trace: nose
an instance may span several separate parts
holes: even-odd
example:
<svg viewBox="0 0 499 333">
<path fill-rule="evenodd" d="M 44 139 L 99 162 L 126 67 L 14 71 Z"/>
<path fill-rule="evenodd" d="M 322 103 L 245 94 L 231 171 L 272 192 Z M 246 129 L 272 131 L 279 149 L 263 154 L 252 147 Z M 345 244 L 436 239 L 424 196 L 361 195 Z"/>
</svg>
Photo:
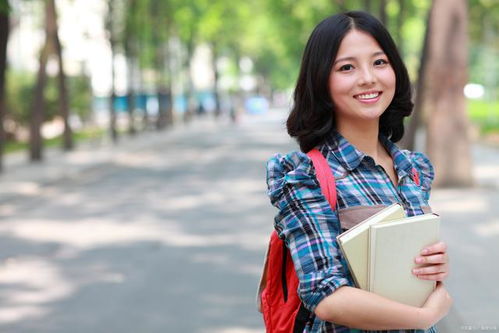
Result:
<svg viewBox="0 0 499 333">
<path fill-rule="evenodd" d="M 370 85 L 375 83 L 376 81 L 375 75 L 374 74 L 372 68 L 363 68 L 360 73 L 359 84 L 360 85 Z"/>
</svg>

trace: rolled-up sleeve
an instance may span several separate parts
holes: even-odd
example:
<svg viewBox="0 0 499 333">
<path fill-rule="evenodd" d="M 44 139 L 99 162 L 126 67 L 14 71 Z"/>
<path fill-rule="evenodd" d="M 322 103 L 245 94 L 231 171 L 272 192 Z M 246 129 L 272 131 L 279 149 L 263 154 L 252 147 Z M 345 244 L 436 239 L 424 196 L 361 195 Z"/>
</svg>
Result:
<svg viewBox="0 0 499 333">
<path fill-rule="evenodd" d="M 421 188 L 423 192 L 425 200 L 428 201 L 430 197 L 430 194 L 433 180 L 435 175 L 434 168 L 430 161 L 426 155 L 420 152 L 412 152 L 410 156 L 413 164 L 416 168 L 421 178 Z"/>
<path fill-rule="evenodd" d="M 328 202 L 321 192 L 312 163 L 306 154 L 299 152 L 295 152 L 284 156 L 277 154 L 267 162 L 267 176 L 268 194 L 272 204 L 279 210 L 275 218 L 275 228 L 281 238 L 285 240 L 286 244 L 290 251 L 299 280 L 299 296 L 307 309 L 313 312 L 320 301 L 340 287 L 347 285 L 353 285 L 344 261 L 341 256 L 336 237 L 341 231 L 337 213 L 331 209 Z"/>
</svg>

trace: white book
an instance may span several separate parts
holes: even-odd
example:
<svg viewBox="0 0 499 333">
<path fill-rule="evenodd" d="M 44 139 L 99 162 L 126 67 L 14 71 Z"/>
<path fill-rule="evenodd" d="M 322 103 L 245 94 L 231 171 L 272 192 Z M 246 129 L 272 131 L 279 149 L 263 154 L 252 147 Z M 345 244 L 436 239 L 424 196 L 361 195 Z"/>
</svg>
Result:
<svg viewBox="0 0 499 333">
<path fill-rule="evenodd" d="M 427 298 L 436 287 L 436 281 L 421 280 L 412 274 L 412 269 L 423 266 L 414 263 L 414 258 L 418 257 L 422 249 L 439 241 L 440 216 L 433 214 L 424 214 L 403 219 L 385 224 L 371 225 L 369 232 L 369 251 L 368 290 L 386 298 L 409 305 L 419 307 L 423 306 Z"/>
<path fill-rule="evenodd" d="M 405 212 L 402 206 L 396 203 L 385 208 L 341 234 L 337 236 L 337 240 L 349 267 L 351 273 L 357 287 L 368 291 L 368 266 L 369 244 L 369 228 L 371 225 L 384 223 L 400 219 L 405 217 Z"/>
</svg>

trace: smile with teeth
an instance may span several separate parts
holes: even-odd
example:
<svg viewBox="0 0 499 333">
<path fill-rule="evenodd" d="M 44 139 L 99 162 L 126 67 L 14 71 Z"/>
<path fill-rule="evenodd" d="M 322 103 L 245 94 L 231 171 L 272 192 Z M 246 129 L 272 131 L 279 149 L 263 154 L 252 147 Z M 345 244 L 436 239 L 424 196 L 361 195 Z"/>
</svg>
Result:
<svg viewBox="0 0 499 333">
<path fill-rule="evenodd" d="M 374 93 L 364 94 L 354 96 L 355 98 L 363 100 L 368 99 L 373 99 L 379 96 L 380 94 L 380 92 L 372 92 Z"/>
</svg>

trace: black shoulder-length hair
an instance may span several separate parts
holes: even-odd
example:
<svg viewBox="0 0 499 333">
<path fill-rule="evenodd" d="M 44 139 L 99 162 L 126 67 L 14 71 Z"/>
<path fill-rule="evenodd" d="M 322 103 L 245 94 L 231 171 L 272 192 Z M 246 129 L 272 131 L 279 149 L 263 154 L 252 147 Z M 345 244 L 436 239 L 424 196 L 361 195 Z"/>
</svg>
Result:
<svg viewBox="0 0 499 333">
<path fill-rule="evenodd" d="M 390 35 L 381 22 L 368 13 L 360 11 L 352 11 L 328 17 L 318 24 L 313 31 L 306 45 L 303 56 L 299 75 L 294 93 L 294 103 L 286 123 L 289 136 L 296 138 L 303 152 L 307 152 L 324 141 L 329 134 L 335 129 L 335 107 L 329 93 L 329 76 L 341 42 L 347 33 L 354 29 L 368 33 L 376 40 L 388 58 L 396 77 L 396 84 L 394 98 L 381 117 L 379 126 L 380 132 L 393 142 L 399 141 L 404 133 L 403 118 L 411 114 L 413 107 L 411 99 L 411 87 L 407 70 Z"/>
</svg>

